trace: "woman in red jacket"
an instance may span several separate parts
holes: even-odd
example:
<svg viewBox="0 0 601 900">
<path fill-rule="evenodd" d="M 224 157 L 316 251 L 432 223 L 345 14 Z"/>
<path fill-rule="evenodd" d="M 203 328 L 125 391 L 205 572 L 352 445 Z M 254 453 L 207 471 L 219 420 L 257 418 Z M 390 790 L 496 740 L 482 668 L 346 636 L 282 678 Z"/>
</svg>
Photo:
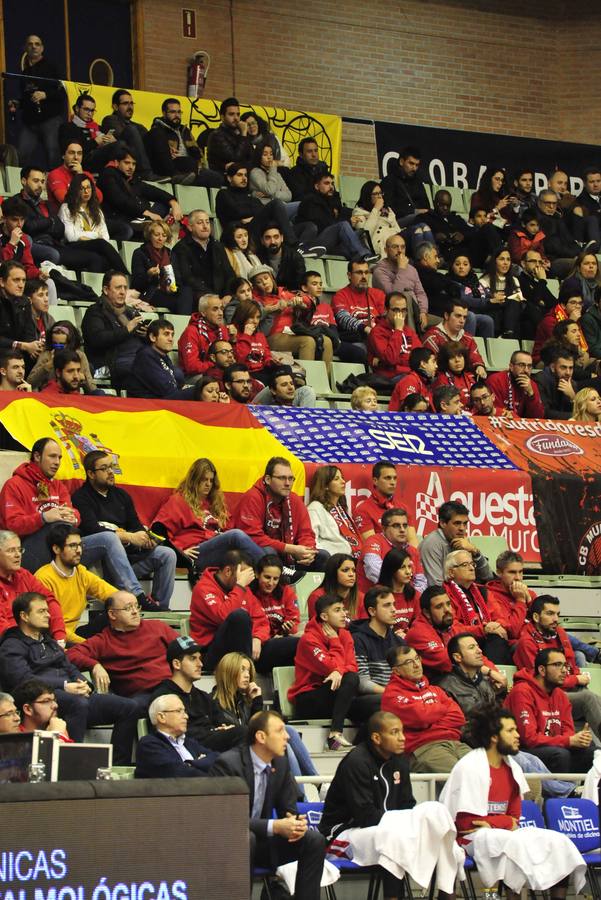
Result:
<svg viewBox="0 0 601 900">
<path fill-rule="evenodd" d="M 266 554 L 255 565 L 256 578 L 248 587 L 261 605 L 269 622 L 270 629 L 269 646 L 263 645 L 262 653 L 256 664 L 259 672 L 270 672 L 275 667 L 293 665 L 299 638 L 293 636 L 298 630 L 300 617 L 295 590 L 282 579 L 283 564 L 279 556 L 272 554 Z"/>
<path fill-rule="evenodd" d="M 217 471 L 213 463 L 205 458 L 200 458 L 193 463 L 184 478 L 156 515 L 154 520 L 164 526 L 171 543 L 191 561 L 197 573 L 208 567 L 220 565 L 225 552 L 231 549 L 238 549 L 247 552 L 255 562 L 265 553 L 242 530 L 228 528 L 229 514 L 221 488 Z"/>
<path fill-rule="evenodd" d="M 464 408 L 470 408 L 470 390 L 476 380 L 474 374 L 470 370 L 468 349 L 459 342 L 450 341 L 442 346 L 438 354 L 438 374 L 433 384 L 433 388 L 450 385 L 455 387 L 459 390 Z"/>
<path fill-rule="evenodd" d="M 383 560 L 378 582 L 391 590 L 394 596 L 397 615 L 394 627 L 396 634 L 404 638 L 409 627 L 420 610 L 419 600 L 421 595 L 411 584 L 414 573 L 411 555 L 405 550 L 393 548 L 386 555 Z"/>
<path fill-rule="evenodd" d="M 352 555 L 342 553 L 332 554 L 326 564 L 324 578 L 321 586 L 311 593 L 308 599 L 308 609 L 309 619 L 315 616 L 316 601 L 325 594 L 337 595 L 344 604 L 346 616 L 346 628 L 353 620 L 367 618 L 367 614 L 363 606 L 363 596 L 357 586 L 356 564 Z"/>
<path fill-rule="evenodd" d="M 234 350 L 237 362 L 245 364 L 253 377 L 266 384 L 269 377 L 269 369 L 279 364 L 272 355 L 266 336 L 258 330 L 261 319 L 261 306 L 255 300 L 240 303 L 232 318 L 232 324 L 236 327 L 237 333 L 235 341 Z"/>
</svg>

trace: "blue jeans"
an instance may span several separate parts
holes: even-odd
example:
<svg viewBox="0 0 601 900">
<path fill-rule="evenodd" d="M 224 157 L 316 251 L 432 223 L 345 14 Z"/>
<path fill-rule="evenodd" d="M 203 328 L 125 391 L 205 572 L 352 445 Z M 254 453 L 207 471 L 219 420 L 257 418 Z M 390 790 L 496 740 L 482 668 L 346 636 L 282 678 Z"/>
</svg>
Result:
<svg viewBox="0 0 601 900">
<path fill-rule="evenodd" d="M 197 546 L 198 554 L 195 564 L 195 570 L 200 571 L 208 567 L 221 566 L 223 562 L 223 555 L 230 550 L 238 550 L 243 551 L 249 555 L 254 563 L 266 553 L 265 549 L 258 546 L 242 531 L 238 529 L 232 529 L 215 536 Z"/>
<path fill-rule="evenodd" d="M 342 221 L 329 226 L 316 236 L 318 243 L 326 248 L 326 252 L 330 253 L 334 253 L 337 249 L 341 249 L 343 255 L 349 260 L 357 257 L 363 259 L 370 255 L 365 245 L 360 239 L 348 221 Z"/>
<path fill-rule="evenodd" d="M 176 564 L 176 554 L 172 549 L 164 547 L 155 547 L 145 559 L 132 565 L 120 540 L 114 532 L 106 531 L 82 537 L 83 548 L 82 563 L 87 566 L 101 561 L 107 579 L 123 590 L 129 591 L 137 597 L 144 592 L 137 577 L 143 578 L 152 574 L 152 595 L 162 609 L 167 611 L 173 590 Z"/>
<path fill-rule="evenodd" d="M 599 651 L 598 648 L 584 642 L 572 634 L 568 633 L 568 638 L 575 653 L 576 661 L 579 667 L 586 665 L 586 662 L 596 662 Z"/>
</svg>

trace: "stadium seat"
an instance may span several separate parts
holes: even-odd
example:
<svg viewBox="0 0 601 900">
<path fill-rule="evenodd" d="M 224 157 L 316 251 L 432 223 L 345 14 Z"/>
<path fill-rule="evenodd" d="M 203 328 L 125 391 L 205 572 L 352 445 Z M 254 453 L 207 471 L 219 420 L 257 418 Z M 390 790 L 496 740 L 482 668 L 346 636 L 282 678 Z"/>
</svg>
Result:
<svg viewBox="0 0 601 900">
<path fill-rule="evenodd" d="M 172 323 L 174 327 L 174 343 L 176 344 L 190 321 L 190 317 L 185 315 L 180 315 L 169 313 L 168 318 Z"/>
<path fill-rule="evenodd" d="M 141 238 L 140 241 L 122 241 L 120 252 L 121 257 L 128 269 L 131 273 L 132 260 L 133 252 L 141 246 L 142 240 Z"/>
<path fill-rule="evenodd" d="M 189 611 L 162 611 L 158 612 L 145 612 L 142 614 L 144 619 L 152 619 L 160 621 L 166 624 L 184 636 L 189 636 L 189 627 L 190 615 Z"/>
<path fill-rule="evenodd" d="M 488 558 L 491 568 L 495 569 L 495 562 L 500 553 L 504 552 L 509 549 L 506 541 L 504 537 L 496 535 L 475 535 L 470 535 L 470 541 Z"/>
<path fill-rule="evenodd" d="M 434 195 L 440 189 L 448 191 L 452 198 L 451 207 L 452 212 L 461 213 L 466 213 L 465 198 L 463 189 L 454 187 L 444 186 L 442 188 L 434 185 L 433 190 Z"/>
<path fill-rule="evenodd" d="M 599 820 L 599 811 L 597 806 L 594 802 L 584 799 L 570 797 L 560 799 L 552 798 L 545 802 L 544 813 L 548 828 L 566 836 L 572 841 L 582 855 L 586 863 L 593 896 L 599 898 L 599 885 L 597 875 L 601 865 Z"/>
<path fill-rule="evenodd" d="M 519 341 L 513 339 L 491 338 L 487 338 L 486 341 L 488 358 L 490 363 L 491 370 L 496 371 L 502 371 L 507 369 L 511 355 L 515 351 L 520 349 Z"/>
<path fill-rule="evenodd" d="M 305 261 L 305 265 L 306 271 L 315 271 L 319 273 L 322 279 L 322 284 L 325 289 L 328 284 L 327 279 L 327 275 L 325 265 L 323 259 L 319 258 L 307 258 Z M 321 302 L 329 302 L 322 293 Z"/>
<path fill-rule="evenodd" d="M 367 179 L 363 177 L 344 175 L 339 176 L 339 190 L 343 204 L 352 209 L 356 206 L 360 195 L 361 189 Z"/>
<path fill-rule="evenodd" d="M 196 209 L 201 209 L 207 212 L 211 212 L 211 205 L 209 195 L 207 189 L 203 187 L 175 184 L 175 195 L 185 215 Z"/>
<path fill-rule="evenodd" d="M 95 293 L 100 296 L 102 293 L 102 282 L 104 277 L 103 273 L 89 272 L 81 272 L 81 282 L 86 285 L 90 286 Z"/>
<path fill-rule="evenodd" d="M 323 360 L 301 360 L 300 364 L 305 370 L 307 374 L 307 384 L 314 389 L 318 397 L 326 397 L 331 395 L 331 391 L 326 366 Z"/>
<path fill-rule="evenodd" d="M 343 383 L 348 376 L 354 374 L 365 374 L 365 366 L 361 363 L 346 363 L 333 361 L 330 374 L 333 393 L 340 393 L 337 384 Z"/>
<path fill-rule="evenodd" d="M 174 194 L 173 185 L 170 181 L 160 182 L 160 183 L 149 181 L 144 182 L 154 187 L 157 187 L 162 190 L 163 190 L 172 195 Z"/>
<path fill-rule="evenodd" d="M 428 183 L 422 183 L 431 208 L 433 205 L 433 196 L 435 187 Z"/>
<path fill-rule="evenodd" d="M 323 573 L 318 573 L 308 572 L 294 584 L 301 621 L 306 621 L 308 617 L 307 610 L 307 604 L 308 598 L 312 592 L 318 588 L 322 584 L 323 578 Z"/>
<path fill-rule="evenodd" d="M 555 298 L 558 298 L 559 296 L 560 283 L 558 279 L 552 278 L 547 279 L 547 286 L 549 290 Z"/>
<path fill-rule="evenodd" d="M 210 208 L 211 214 L 214 215 L 216 201 L 216 197 L 219 190 L 218 188 L 207 188 L 208 192 Z"/>
<path fill-rule="evenodd" d="M 13 195 L 19 193 L 22 189 L 20 174 L 20 167 L 16 166 L 4 166 L 4 185 L 7 195 Z"/>
<path fill-rule="evenodd" d="M 81 327 L 79 323 L 75 308 L 67 304 L 60 304 L 51 308 L 51 312 L 54 313 L 54 317 L 55 321 L 63 320 L 68 321 L 73 324 L 77 328 Z"/>
<path fill-rule="evenodd" d="M 464 207 L 468 215 L 471 208 L 471 201 L 474 194 L 476 190 L 467 188 L 463 190 L 464 200 Z"/>
<path fill-rule="evenodd" d="M 148 721 L 146 717 L 137 720 L 137 736 L 138 740 L 149 733 L 149 728 Z"/>
<path fill-rule="evenodd" d="M 521 814 L 519 822 L 519 828 L 534 827 L 543 829 L 545 828 L 545 824 L 542 812 L 536 803 L 531 800 L 522 800 L 521 809 Z"/>
<path fill-rule="evenodd" d="M 484 338 L 476 336 L 474 336 L 474 340 L 476 344 L 478 350 L 484 362 L 486 368 L 488 369 L 490 365 L 486 346 L 486 342 Z"/>
<path fill-rule="evenodd" d="M 497 669 L 502 672 L 507 676 L 507 690 L 511 689 L 513 682 L 513 678 L 517 670 L 515 666 L 505 665 L 497 665 Z"/>
<path fill-rule="evenodd" d="M 521 339 L 521 348 L 522 350 L 531 354 L 533 350 L 534 344 L 534 340 Z"/>
<path fill-rule="evenodd" d="M 110 772 L 111 774 L 111 780 L 129 780 L 134 778 L 135 768 L 134 766 L 111 766 Z"/>
<path fill-rule="evenodd" d="M 276 667 L 272 670 L 272 674 L 274 689 L 274 695 L 277 695 L 279 702 L 279 706 L 282 716 L 287 719 L 291 718 L 294 712 L 293 707 L 288 698 L 288 690 L 293 684 L 295 671 L 294 666 L 288 666 L 286 667 Z"/>
<path fill-rule="evenodd" d="M 327 275 L 327 282 L 330 289 L 335 292 L 340 289 L 347 286 L 348 282 L 347 266 L 348 266 L 347 260 L 341 258 L 331 257 L 324 257 Z"/>
</svg>

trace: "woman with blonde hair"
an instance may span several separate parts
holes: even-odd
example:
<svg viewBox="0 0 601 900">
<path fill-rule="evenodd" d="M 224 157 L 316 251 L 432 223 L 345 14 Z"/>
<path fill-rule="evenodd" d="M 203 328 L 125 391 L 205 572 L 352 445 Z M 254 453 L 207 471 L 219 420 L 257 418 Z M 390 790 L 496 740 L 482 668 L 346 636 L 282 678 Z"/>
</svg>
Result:
<svg viewBox="0 0 601 900">
<path fill-rule="evenodd" d="M 576 393 L 573 403 L 573 415 L 570 421 L 601 422 L 601 396 L 596 388 L 590 387 L 584 387 Z"/>
<path fill-rule="evenodd" d="M 377 394 L 373 387 L 366 386 L 361 386 L 354 389 L 351 398 L 351 409 L 361 411 L 377 411 L 378 407 L 377 398 Z"/>
<path fill-rule="evenodd" d="M 221 658 L 215 669 L 215 686 L 212 696 L 228 723 L 246 727 L 251 717 L 264 708 L 261 688 L 256 682 L 256 670 L 252 659 L 242 653 L 230 652 Z M 287 750 L 290 767 L 293 775 L 318 775 L 309 753 L 297 731 L 290 726 L 286 726 L 289 739 Z"/>
<path fill-rule="evenodd" d="M 228 528 L 230 517 L 220 484 L 217 469 L 208 458 L 201 458 L 194 461 L 183 479 L 155 516 L 155 521 L 165 528 L 169 541 L 190 560 L 198 573 L 208 566 L 220 566 L 225 552 L 235 549 L 248 553 L 254 562 L 264 555 L 265 550 L 257 545 L 241 530 Z"/>
<path fill-rule="evenodd" d="M 316 541 L 316 547 L 320 550 L 327 550 L 330 554 L 341 553 L 350 554 L 356 558 L 360 555 L 362 542 L 357 527 L 348 511 L 345 493 L 346 483 L 340 469 L 334 465 L 324 465 L 316 469 L 311 484 L 308 511 Z"/>
<path fill-rule="evenodd" d="M 178 289 L 172 264 L 170 246 L 172 239 L 172 230 L 162 218 L 146 222 L 143 233 L 144 243 L 132 253 L 132 272 L 131 287 L 136 290 L 145 301 L 154 305 L 167 307 L 172 313 L 189 315 L 194 311 L 192 293 Z"/>
</svg>

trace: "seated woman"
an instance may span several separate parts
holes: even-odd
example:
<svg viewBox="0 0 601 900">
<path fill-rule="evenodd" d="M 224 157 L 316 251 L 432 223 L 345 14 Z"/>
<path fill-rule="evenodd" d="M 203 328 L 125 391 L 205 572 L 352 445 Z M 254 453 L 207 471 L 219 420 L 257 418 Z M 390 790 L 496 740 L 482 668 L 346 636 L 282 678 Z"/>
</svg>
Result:
<svg viewBox="0 0 601 900">
<path fill-rule="evenodd" d="M 421 595 L 412 584 L 414 573 L 413 564 L 411 556 L 407 551 L 402 549 L 392 548 L 384 557 L 378 583 L 390 589 L 394 596 L 397 615 L 394 627 L 396 633 L 404 638 L 409 627 L 420 610 L 419 600 Z"/>
<path fill-rule="evenodd" d="M 221 565 L 224 553 L 232 549 L 244 550 L 255 561 L 264 555 L 264 550 L 256 545 L 244 532 L 238 529 L 228 529 L 229 514 L 214 463 L 205 458 L 201 458 L 193 462 L 184 478 L 172 494 L 155 515 L 155 521 L 165 527 L 170 543 L 191 560 L 196 573 L 207 567 Z"/>
<path fill-rule="evenodd" d="M 382 259 L 386 257 L 385 243 L 388 238 L 401 232 L 393 210 L 385 205 L 383 190 L 377 181 L 368 181 L 363 184 L 357 204 L 353 210 L 352 215 L 355 220 L 354 229 L 359 230 L 364 230 L 369 236 L 373 249 Z"/>
<path fill-rule="evenodd" d="M 171 261 L 169 245 L 172 239 L 171 228 L 162 220 L 153 220 L 146 224 L 143 231 L 144 243 L 132 253 L 132 272 L 131 287 L 140 293 L 141 298 L 151 305 L 165 307 L 176 314 L 189 315 L 194 311 L 192 293 L 178 290 Z"/>
<path fill-rule="evenodd" d="M 236 362 L 246 364 L 252 377 L 266 385 L 269 378 L 269 371 L 280 364 L 279 354 L 273 355 L 265 336 L 259 329 L 261 318 L 261 307 L 255 300 L 241 302 L 235 312 L 231 322 L 236 328 L 237 332 L 234 345 L 234 350 Z"/>
<path fill-rule="evenodd" d="M 449 277 L 452 281 L 453 295 L 465 302 L 469 309 L 476 311 L 484 311 L 488 303 L 490 291 L 481 284 L 478 276 L 473 269 L 471 257 L 463 250 L 458 250 L 451 263 Z"/>
<path fill-rule="evenodd" d="M 576 257 L 573 268 L 566 277 L 562 285 L 562 289 L 572 289 L 583 297 L 583 311 L 595 305 L 601 283 L 601 274 L 597 257 L 594 253 L 583 251 Z"/>
<path fill-rule="evenodd" d="M 251 164 L 248 183 L 250 192 L 262 202 L 266 203 L 275 199 L 281 200 L 285 204 L 289 217 L 294 216 L 301 202 L 292 202 L 292 194 L 278 170 L 278 163 L 274 156 L 273 149 L 267 143 L 255 148 Z"/>
<path fill-rule="evenodd" d="M 518 279 L 511 271 L 511 257 L 506 247 L 501 247 L 496 253 L 491 256 L 487 272 L 480 280 L 480 284 L 489 291 L 489 303 L 485 313 L 493 318 L 495 325 L 495 336 L 500 336 L 506 338 L 520 338 L 520 321 L 522 313 L 522 306 L 525 302 Z"/>
<path fill-rule="evenodd" d="M 535 340 L 532 352 L 533 361 L 536 366 L 541 360 L 541 349 L 552 337 L 554 326 L 561 321 L 568 320 L 580 323 L 583 310 L 583 300 L 580 290 L 572 285 L 562 286 L 557 303 L 541 320 L 536 330 Z"/>
<path fill-rule="evenodd" d="M 270 129 L 269 123 L 252 111 L 248 111 L 241 115 L 241 120 L 247 122 L 247 135 L 250 139 L 254 148 L 265 146 L 269 146 L 272 150 L 274 159 L 279 167 L 290 168 L 290 159 L 279 139 Z"/>
<path fill-rule="evenodd" d="M 356 564 L 354 559 L 350 554 L 336 553 L 330 557 L 325 566 L 324 579 L 320 587 L 315 590 L 310 594 L 307 602 L 309 619 L 315 616 L 315 604 L 320 597 L 326 594 L 337 595 L 343 602 L 346 613 L 346 626 L 348 627 L 353 620 L 368 618 L 363 605 L 363 594 L 358 590 L 357 581 Z"/>
<path fill-rule="evenodd" d="M 490 221 L 503 227 L 512 221 L 513 213 L 512 205 L 515 199 L 508 190 L 505 170 L 499 167 L 488 167 L 481 176 L 478 189 L 471 197 L 470 208 L 480 207 L 484 209 L 488 215 Z"/>
<path fill-rule="evenodd" d="M 255 254 L 248 228 L 240 222 L 232 222 L 225 226 L 220 240 L 226 250 L 229 262 L 237 276 L 246 279 L 251 269 L 260 264 L 260 260 Z"/>
<path fill-rule="evenodd" d="M 360 386 L 353 391 L 350 402 L 351 409 L 361 411 L 377 411 L 378 407 L 377 394 L 373 388 L 366 386 Z"/>
<path fill-rule="evenodd" d="M 31 312 L 35 333 L 35 340 L 45 341 L 47 332 L 54 322 L 54 318 L 49 312 L 49 300 L 48 283 L 40 278 L 34 278 L 32 279 L 27 279 L 25 286 L 24 297 L 29 300 L 31 307 Z M 52 307 L 57 310 L 57 304 Z"/>
<path fill-rule="evenodd" d="M 76 352 L 80 358 L 83 381 L 81 386 L 86 394 L 94 394 L 97 390 L 87 358 L 81 347 L 81 337 L 79 332 L 73 324 L 67 320 L 60 320 L 53 323 L 45 336 L 45 348 L 37 358 L 35 363 L 29 374 L 27 379 L 33 388 L 42 390 L 50 381 L 55 381 L 55 373 L 53 360 L 55 351 L 70 350 Z"/>
<path fill-rule="evenodd" d="M 433 389 L 445 385 L 452 385 L 459 390 L 464 408 L 468 408 L 470 404 L 470 390 L 476 379 L 470 368 L 468 347 L 458 342 L 450 341 L 441 347 L 438 354 L 438 373 L 433 383 Z"/>
<path fill-rule="evenodd" d="M 585 387 L 576 393 L 573 403 L 573 416 L 569 421 L 595 422 L 597 423 L 601 422 L 601 395 L 595 388 L 589 387 Z"/>
<path fill-rule="evenodd" d="M 67 242 L 82 245 L 85 241 L 85 250 L 89 251 L 87 264 L 91 272 L 105 272 L 112 270 L 128 274 L 128 270 L 119 254 L 109 242 L 109 235 L 104 216 L 99 204 L 95 184 L 85 173 L 74 175 L 66 194 L 64 203 L 60 207 L 58 214 L 65 227 L 64 237 Z"/>
<path fill-rule="evenodd" d="M 311 484 L 308 510 L 318 549 L 327 551 L 331 554 L 344 553 L 358 559 L 361 552 L 362 544 L 359 532 L 348 510 L 345 494 L 346 482 L 339 468 L 334 465 L 324 465 L 316 469 Z"/>
<path fill-rule="evenodd" d="M 271 316 L 272 320 L 267 342 L 272 350 L 291 352 L 295 358 L 313 360 L 319 357 L 330 367 L 333 355 L 333 346 L 330 338 L 320 334 L 319 339 L 308 334 L 304 320 L 308 315 L 309 321 L 313 312 L 313 305 L 309 297 L 299 292 L 294 293 L 277 286 L 272 269 L 264 264 L 251 269 L 248 276 L 253 286 L 253 297 L 261 306 L 264 316 Z M 293 333 L 298 322 L 300 335 Z"/>
<path fill-rule="evenodd" d="M 222 657 L 215 670 L 215 686 L 212 696 L 226 717 L 232 724 L 247 727 L 250 717 L 264 708 L 261 688 L 255 683 L 256 673 L 253 661 L 242 653 L 230 652 Z M 318 775 L 309 753 L 297 731 L 290 726 L 286 726 L 289 740 L 286 750 L 292 775 Z"/>
<path fill-rule="evenodd" d="M 220 383 L 214 376 L 205 375 L 195 384 L 194 391 L 194 400 L 202 402 L 219 403 L 230 403 L 230 396 L 222 390 Z"/>
<path fill-rule="evenodd" d="M 228 294 L 231 298 L 227 303 L 224 309 L 224 319 L 226 324 L 232 323 L 233 316 L 240 303 L 253 300 L 252 286 L 249 280 L 243 277 L 238 277 L 231 282 L 228 289 Z M 265 329 L 262 321 L 260 330 L 265 334 Z M 270 320 L 266 324 L 270 326 Z"/>
<path fill-rule="evenodd" d="M 262 607 L 269 622 L 270 630 L 270 638 L 262 644 L 261 653 L 256 663 L 259 673 L 269 673 L 276 667 L 293 665 L 299 637 L 292 637 L 298 630 L 300 618 L 296 594 L 293 588 L 282 579 L 283 565 L 281 558 L 275 554 L 267 554 L 257 561 L 255 565 L 256 578 L 249 586 L 249 590 L 253 593 Z"/>
<path fill-rule="evenodd" d="M 551 339 L 541 347 L 540 356 L 541 362 L 545 365 L 549 365 L 553 360 L 553 354 L 559 348 L 566 350 L 568 354 L 574 358 L 574 369 L 573 378 L 576 383 L 585 381 L 597 375 L 599 361 L 591 357 L 588 352 L 588 345 L 579 323 L 568 320 L 564 320 L 555 325 Z"/>
</svg>

